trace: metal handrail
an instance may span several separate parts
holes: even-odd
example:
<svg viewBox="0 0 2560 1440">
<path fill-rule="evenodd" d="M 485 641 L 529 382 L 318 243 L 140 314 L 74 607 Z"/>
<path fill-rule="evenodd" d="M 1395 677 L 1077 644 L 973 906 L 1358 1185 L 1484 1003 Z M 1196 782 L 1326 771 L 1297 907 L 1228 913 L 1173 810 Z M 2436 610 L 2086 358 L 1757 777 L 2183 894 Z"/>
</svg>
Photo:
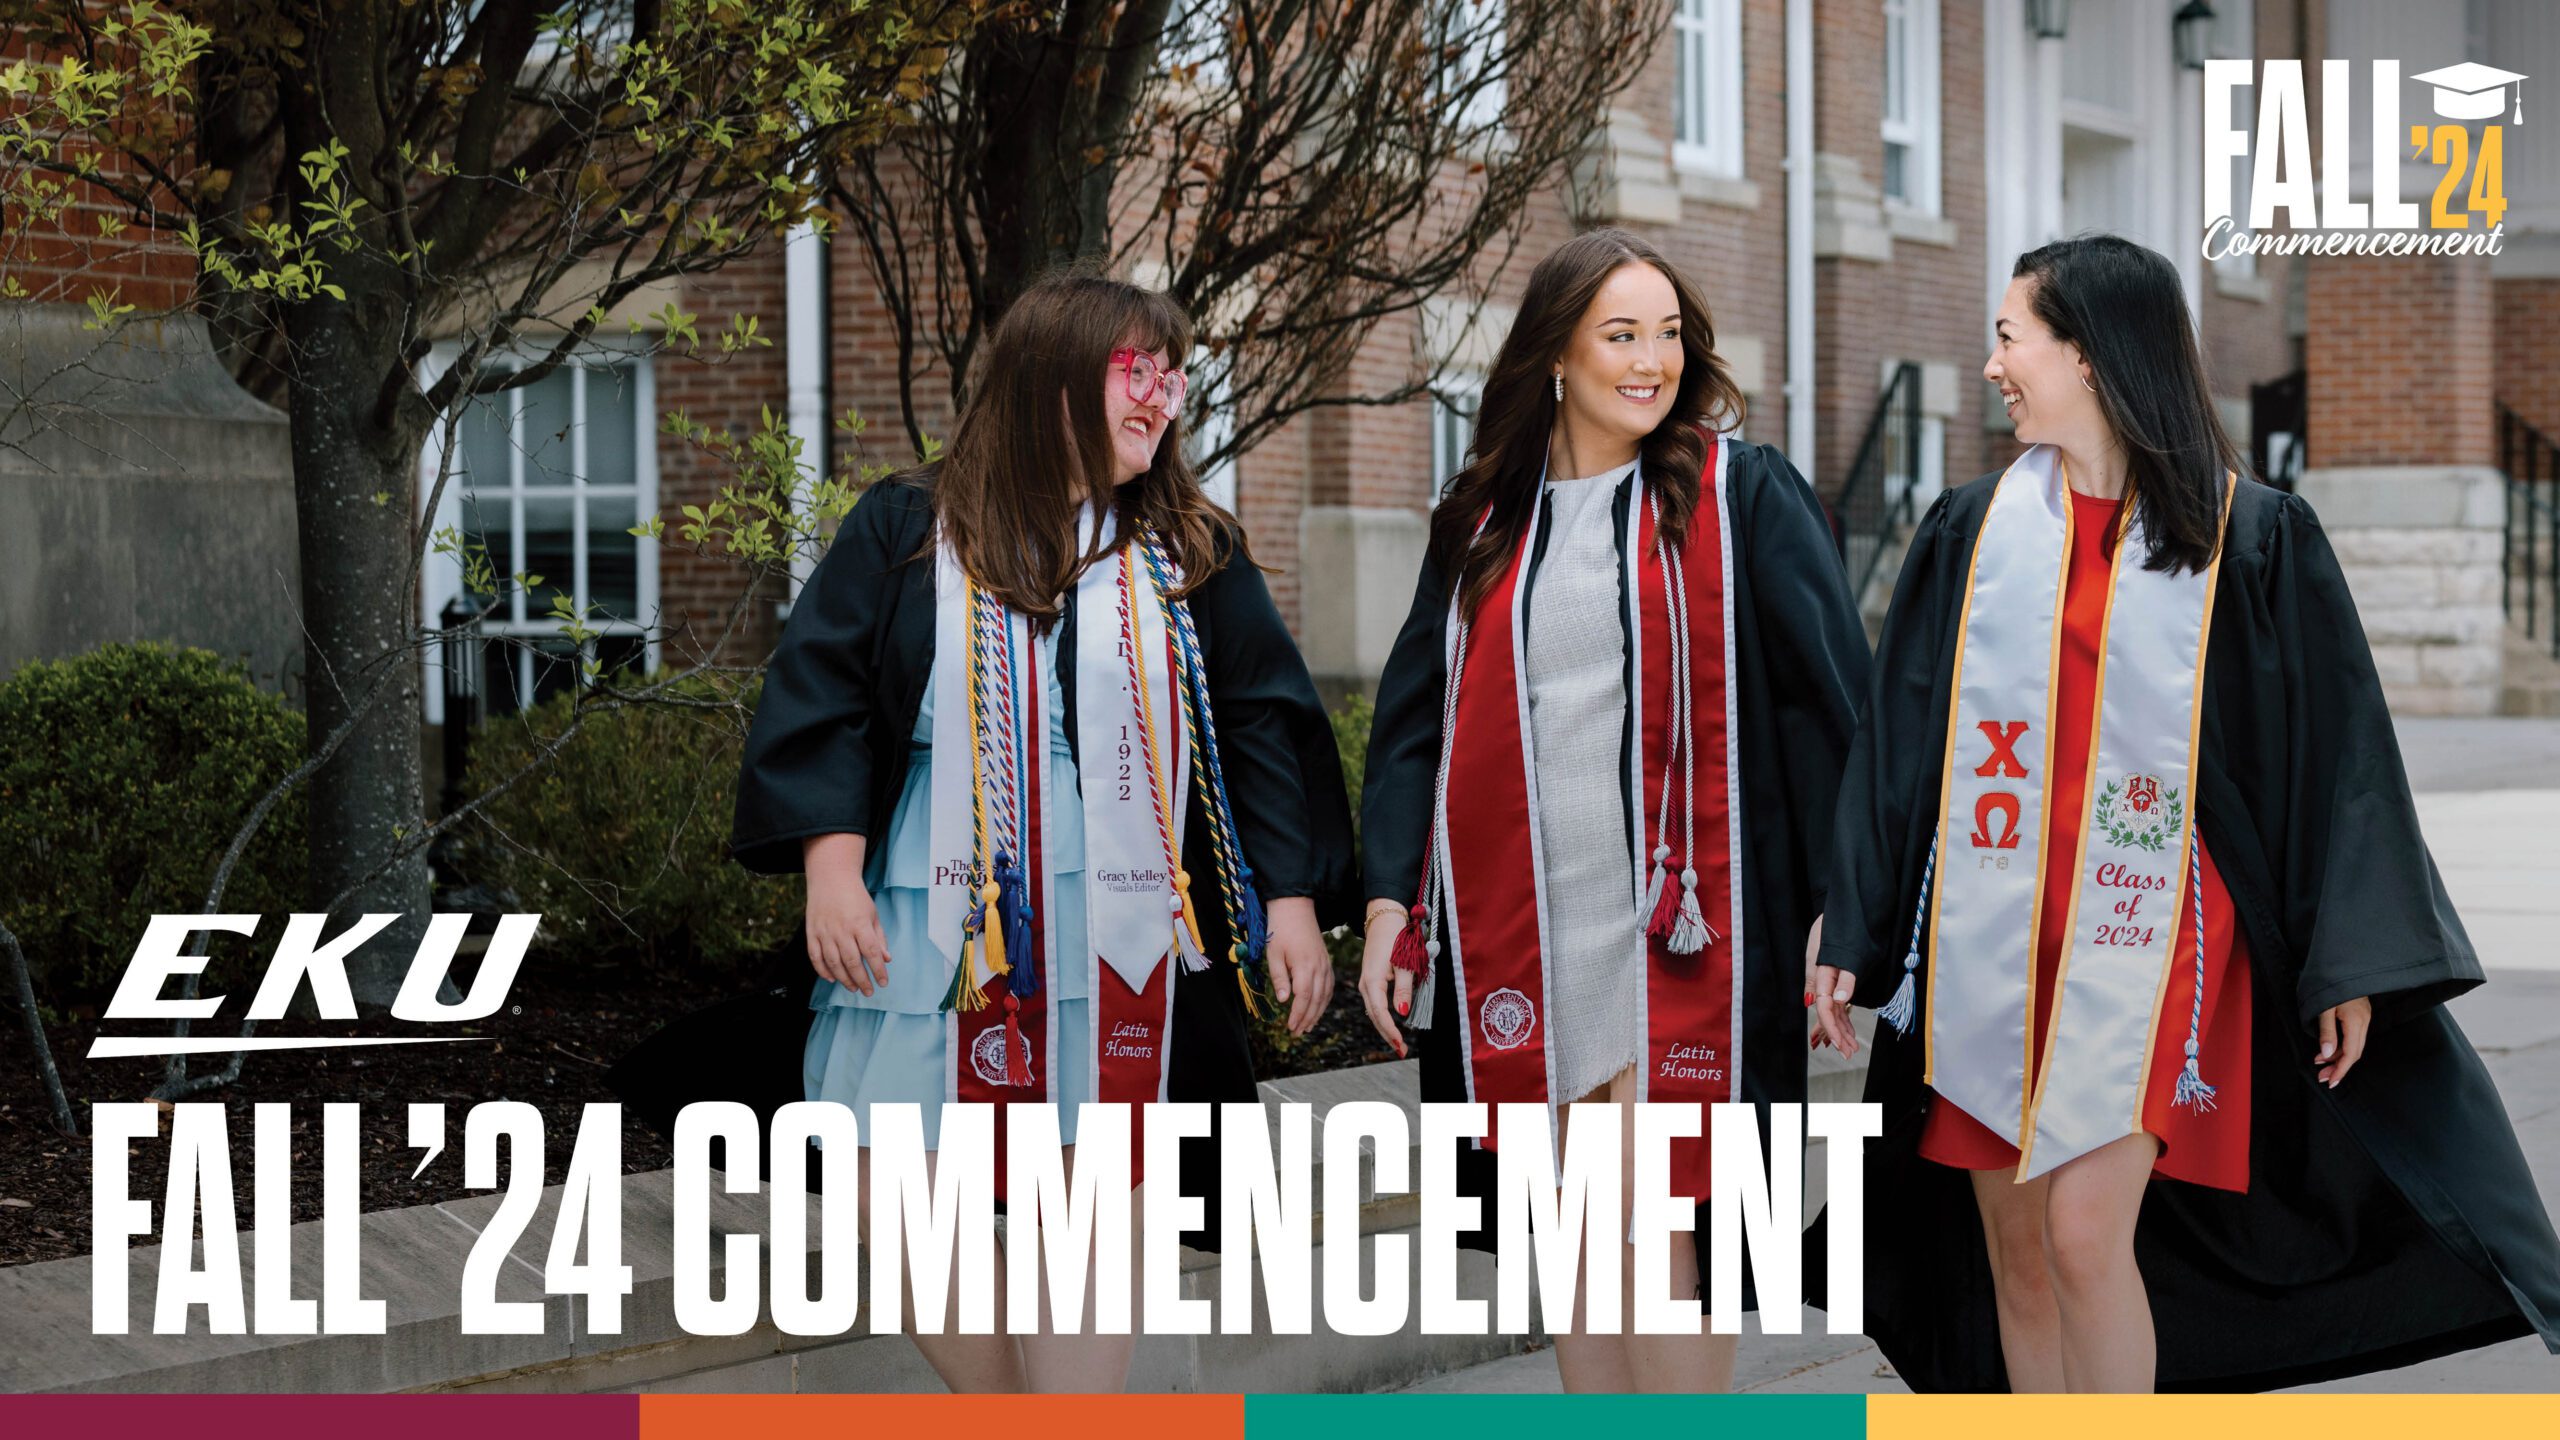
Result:
<svg viewBox="0 0 2560 1440">
<path fill-rule="evenodd" d="M 1921 368 L 1914 362 L 1898 363 L 1875 405 L 1848 473 L 1833 501 L 1835 540 L 1854 596 L 1862 596 L 1887 553 L 1895 529 L 1911 520 L 1920 476 L 1921 433 Z M 1897 473 L 1904 481 L 1897 494 L 1892 487 Z M 1892 460 L 1898 455 L 1902 462 L 1898 471 Z"/>
<path fill-rule="evenodd" d="M 2507 501 L 2501 560 L 2501 603 L 2508 622 L 2516 624 L 2520 607 L 2525 636 L 2545 641 L 2554 659 L 2560 661 L 2560 446 L 2502 401 L 2496 404 L 2501 469 L 2506 479 Z"/>
</svg>

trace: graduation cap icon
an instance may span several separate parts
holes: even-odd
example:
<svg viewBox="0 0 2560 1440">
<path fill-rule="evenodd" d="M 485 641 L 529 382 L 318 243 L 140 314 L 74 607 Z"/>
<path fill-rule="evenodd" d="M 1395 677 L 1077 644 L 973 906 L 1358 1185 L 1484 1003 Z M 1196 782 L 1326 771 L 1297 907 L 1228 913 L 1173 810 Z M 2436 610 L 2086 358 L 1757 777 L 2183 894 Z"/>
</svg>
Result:
<svg viewBox="0 0 2560 1440">
<path fill-rule="evenodd" d="M 2512 123 L 2521 124 L 2521 83 L 2525 75 L 2473 61 L 2466 61 L 2410 77 L 2417 82 L 2431 86 L 2434 110 L 2441 118 L 2459 120 L 2495 118 L 2506 106 L 2505 86 L 2516 85 L 2515 109 Z"/>
</svg>

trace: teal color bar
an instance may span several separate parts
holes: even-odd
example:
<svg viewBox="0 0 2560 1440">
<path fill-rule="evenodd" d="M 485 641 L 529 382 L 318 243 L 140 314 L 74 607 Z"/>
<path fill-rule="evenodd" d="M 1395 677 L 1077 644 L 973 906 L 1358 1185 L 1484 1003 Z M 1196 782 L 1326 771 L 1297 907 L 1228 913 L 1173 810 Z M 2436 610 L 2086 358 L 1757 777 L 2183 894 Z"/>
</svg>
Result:
<svg viewBox="0 0 2560 1440">
<path fill-rule="evenodd" d="M 1383 1395 L 1254 1395 L 1245 1397 L 1245 1440 L 1339 1440 L 1356 1433 L 1444 1433 L 1470 1440 L 1569 1440 L 1573 1436 L 1650 1434 L 1669 1437 L 1708 1435 L 1734 1440 L 1766 1435 L 1793 1440 L 1865 1440 L 1867 1398 L 1861 1395 L 1503 1395 L 1387 1394 Z"/>
</svg>

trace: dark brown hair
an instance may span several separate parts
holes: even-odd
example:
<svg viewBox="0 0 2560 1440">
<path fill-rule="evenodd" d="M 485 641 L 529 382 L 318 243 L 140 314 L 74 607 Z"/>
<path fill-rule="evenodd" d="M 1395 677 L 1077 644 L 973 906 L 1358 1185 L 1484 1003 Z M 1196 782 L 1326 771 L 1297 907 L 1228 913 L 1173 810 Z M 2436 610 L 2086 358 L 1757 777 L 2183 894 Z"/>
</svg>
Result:
<svg viewBox="0 0 2560 1440">
<path fill-rule="evenodd" d="M 1520 307 L 1483 390 L 1467 463 L 1449 482 L 1431 520 L 1431 553 L 1461 596 L 1460 614 L 1472 618 L 1517 547 L 1534 513 L 1550 437 L 1560 406 L 1552 388 L 1551 371 L 1606 280 L 1625 264 L 1649 264 L 1669 280 L 1679 304 L 1683 366 L 1679 388 L 1661 423 L 1639 443 L 1643 473 L 1661 495 L 1665 536 L 1685 535 L 1707 453 L 1706 429 L 1740 423 L 1745 399 L 1715 350 L 1710 314 L 1698 292 L 1648 241 L 1623 229 L 1602 228 L 1577 236 L 1540 261 L 1529 278 Z"/>
<path fill-rule="evenodd" d="M 1133 520 L 1154 530 L 1182 575 L 1181 593 L 1195 589 L 1244 544 L 1239 528 L 1204 496 L 1186 459 L 1179 416 L 1167 425 L 1149 469 L 1124 488 L 1113 485 L 1114 447 L 1101 399 L 1112 353 L 1124 344 L 1165 352 L 1178 369 L 1193 346 L 1190 321 L 1167 296 L 1078 267 L 1045 275 L 1013 302 L 993 329 L 979 385 L 963 410 L 931 491 L 938 528 L 968 576 L 1013 609 L 1046 624 L 1061 614 L 1062 598 L 1083 568 L 1104 553 L 1094 532 L 1079 532 L 1075 520 L 1082 501 L 1117 509 L 1124 538 Z"/>
<path fill-rule="evenodd" d="M 2169 259 L 2113 234 L 2093 234 L 2055 242 L 2019 256 L 2012 277 L 2032 279 L 2028 304 L 2052 335 L 2077 346 L 2090 367 L 2102 416 L 2125 452 L 2131 513 L 2141 521 L 2149 543 L 2144 568 L 2157 571 L 2205 570 L 2220 542 L 2226 470 L 2246 474 L 2249 467 L 2224 429 L 2210 389 L 2179 275 Z"/>
</svg>

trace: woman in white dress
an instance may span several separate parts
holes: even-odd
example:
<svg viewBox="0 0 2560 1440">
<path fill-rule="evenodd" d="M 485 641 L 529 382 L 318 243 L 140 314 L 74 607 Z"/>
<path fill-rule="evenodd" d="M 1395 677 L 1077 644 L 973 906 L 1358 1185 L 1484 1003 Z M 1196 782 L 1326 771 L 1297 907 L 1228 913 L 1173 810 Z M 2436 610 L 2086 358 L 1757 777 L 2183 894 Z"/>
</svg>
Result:
<svg viewBox="0 0 2560 1440">
<path fill-rule="evenodd" d="M 1483 395 L 1474 446 L 1438 504 L 1414 606 L 1381 680 L 1363 803 L 1368 916 L 1361 990 L 1373 1022 L 1402 1055 L 1401 1020 L 1421 1028 L 1424 1100 L 1545 1101 L 1570 1147 L 1569 1102 L 1802 1101 L 1805 1091 L 1804 942 L 1821 909 L 1815 884 L 1868 651 L 1820 503 L 1779 453 L 1734 437 L 1744 407 L 1697 293 L 1650 245 L 1626 231 L 1598 230 L 1571 241 L 1538 265 Z M 1569 1313 L 1549 1298 L 1564 1385 L 1574 1391 L 1723 1389 L 1731 1379 L 1731 1337 L 1637 1334 L 1626 1200 L 1634 1191 L 1633 1111 L 1621 1111 L 1621 1211 L 1583 1273 L 1618 1276 L 1616 1314 L 1594 1315 L 1587 1280 Z M 1493 1236 L 1496 1128 L 1460 1155 L 1460 1183 L 1486 1203 L 1478 1246 Z M 1672 1143 L 1672 1191 L 1703 1207 L 1711 1178 L 1702 1138 Z M 1675 1301 L 1704 1293 L 1693 1231 L 1672 1234 L 1668 1282 Z"/>
</svg>

